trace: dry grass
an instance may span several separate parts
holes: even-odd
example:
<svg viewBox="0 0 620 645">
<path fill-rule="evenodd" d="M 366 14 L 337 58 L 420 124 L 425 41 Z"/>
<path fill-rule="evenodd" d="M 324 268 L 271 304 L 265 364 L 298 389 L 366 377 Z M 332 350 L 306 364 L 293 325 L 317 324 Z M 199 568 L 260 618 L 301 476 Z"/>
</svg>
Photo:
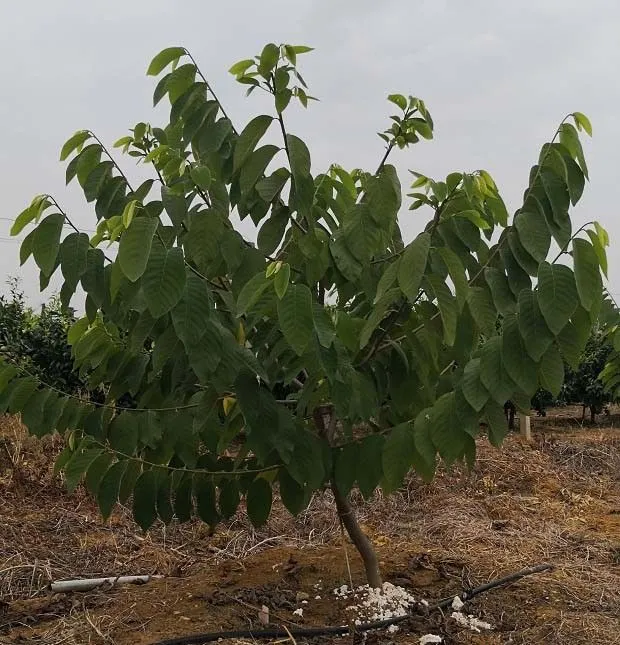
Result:
<svg viewBox="0 0 620 645">
<path fill-rule="evenodd" d="M 530 578 L 474 602 L 477 613 L 498 627 L 496 635 L 477 641 L 469 634 L 454 632 L 447 642 L 571 643 L 620 643 L 620 435 L 605 429 L 571 431 L 563 419 L 555 424 L 549 417 L 534 424 L 543 430 L 532 447 L 512 436 L 500 452 L 481 442 L 478 463 L 471 474 L 459 468 L 441 472 L 431 486 L 412 478 L 403 489 L 385 500 L 379 491 L 368 504 L 354 498 L 361 520 L 379 548 L 388 576 L 399 577 L 406 568 L 413 584 L 423 585 L 419 592 L 430 599 L 545 561 L 557 566 L 553 572 Z M 277 501 L 268 527 L 255 531 L 241 513 L 211 536 L 202 523 L 156 527 L 145 537 L 133 526 L 128 509 L 120 508 L 106 526 L 100 522 L 96 507 L 82 490 L 69 497 L 63 492 L 60 478 L 51 472 L 51 457 L 62 448 L 58 439 L 41 442 L 25 437 L 19 425 L 13 420 L 4 423 L 0 437 L 6 447 L 0 454 L 0 598 L 10 605 L 11 627 L 5 624 L 5 635 L 28 634 L 28 642 L 50 644 L 138 642 L 138 634 L 146 639 L 171 595 L 148 591 L 155 583 L 128 592 L 75 594 L 51 598 L 43 590 L 51 579 L 108 575 L 148 573 L 182 578 L 183 583 L 202 582 L 208 571 L 209 584 L 217 586 L 216 572 L 239 568 L 241 581 L 254 561 L 284 562 L 291 552 L 301 563 L 319 548 L 327 570 L 320 575 L 347 583 L 340 531 L 329 493 L 317 495 L 303 515 L 293 520 Z M 4 616 L 0 605 L 0 636 Z M 359 577 L 359 563 L 353 573 Z"/>
</svg>

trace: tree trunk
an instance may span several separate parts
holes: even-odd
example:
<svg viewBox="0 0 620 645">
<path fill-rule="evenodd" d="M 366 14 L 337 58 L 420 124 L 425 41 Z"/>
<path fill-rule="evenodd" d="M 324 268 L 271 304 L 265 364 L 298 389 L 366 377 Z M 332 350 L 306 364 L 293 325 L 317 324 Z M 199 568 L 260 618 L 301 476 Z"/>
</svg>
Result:
<svg viewBox="0 0 620 645">
<path fill-rule="evenodd" d="M 362 558 L 368 583 L 373 588 L 380 588 L 382 585 L 382 579 L 377 556 L 373 546 L 369 538 L 363 532 L 358 522 L 353 508 L 348 498 L 342 495 L 333 483 L 332 488 L 339 517 L 354 545 Z"/>
<path fill-rule="evenodd" d="M 585 421 L 586 406 L 585 403 L 582 407 L 582 422 Z"/>
<path fill-rule="evenodd" d="M 590 416 L 591 424 L 595 424 L 596 418 L 596 410 L 595 406 L 590 406 Z"/>
</svg>

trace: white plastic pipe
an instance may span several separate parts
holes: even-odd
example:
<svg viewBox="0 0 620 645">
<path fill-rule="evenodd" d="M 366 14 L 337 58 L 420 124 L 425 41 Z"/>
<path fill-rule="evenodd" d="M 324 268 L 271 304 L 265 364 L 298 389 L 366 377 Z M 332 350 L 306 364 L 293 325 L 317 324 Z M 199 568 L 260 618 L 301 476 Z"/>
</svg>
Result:
<svg viewBox="0 0 620 645">
<path fill-rule="evenodd" d="M 117 576 L 97 578 L 68 580 L 53 582 L 49 585 L 50 591 L 57 592 L 88 591 L 107 583 L 112 585 L 131 584 L 139 583 L 141 584 L 148 583 L 150 580 L 162 578 L 164 576 L 156 575 L 134 575 L 132 576 Z"/>
</svg>

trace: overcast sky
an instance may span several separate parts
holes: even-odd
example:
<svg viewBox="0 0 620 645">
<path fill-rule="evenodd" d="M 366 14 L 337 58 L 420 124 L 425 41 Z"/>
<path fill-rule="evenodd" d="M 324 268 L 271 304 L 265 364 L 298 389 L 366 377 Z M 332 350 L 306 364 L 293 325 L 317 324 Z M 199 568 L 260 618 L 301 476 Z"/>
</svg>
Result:
<svg viewBox="0 0 620 645">
<path fill-rule="evenodd" d="M 415 169 L 440 178 L 452 171 L 485 168 L 494 176 L 511 211 L 518 207 L 532 163 L 565 114 L 578 109 L 591 117 L 595 138 L 584 145 L 592 180 L 574 214 L 576 225 L 597 218 L 609 231 L 614 249 L 620 248 L 620 230 L 617 193 L 620 147 L 620 4 L 615 0 L 529 0 L 518 2 L 491 0 L 310 0 L 212 3 L 205 0 L 25 0 L 0 3 L 0 185 L 3 194 L 0 218 L 0 273 L 22 276 L 24 289 L 35 306 L 48 297 L 38 292 L 38 274 L 31 260 L 23 270 L 18 270 L 18 242 L 9 240 L 10 221 L 37 193 L 52 193 L 82 229 L 95 229 L 94 211 L 84 202 L 77 184 L 64 188 L 64 165 L 57 160 L 61 145 L 76 129 L 89 128 L 110 144 L 138 121 L 161 122 L 151 106 L 155 80 L 144 75 L 152 55 L 169 45 L 183 45 L 191 51 L 239 129 L 254 115 L 268 108 L 260 97 L 247 97 L 227 71 L 233 62 L 260 52 L 265 42 L 308 44 L 317 50 L 299 59 L 300 67 L 314 95 L 322 99 L 305 110 L 296 106 L 287 112 L 290 130 L 309 142 L 315 174 L 334 162 L 374 170 L 382 153 L 382 143 L 375 133 L 388 125 L 387 93 L 413 94 L 424 99 L 435 120 L 436 140 L 393 155 L 403 182 L 409 181 L 407 169 Z M 422 227 L 421 215 L 404 211 L 400 223 L 408 239 Z M 620 292 L 620 259 L 610 258 L 610 292 Z M 129 175 L 136 170 L 130 157 L 119 159 Z"/>
</svg>

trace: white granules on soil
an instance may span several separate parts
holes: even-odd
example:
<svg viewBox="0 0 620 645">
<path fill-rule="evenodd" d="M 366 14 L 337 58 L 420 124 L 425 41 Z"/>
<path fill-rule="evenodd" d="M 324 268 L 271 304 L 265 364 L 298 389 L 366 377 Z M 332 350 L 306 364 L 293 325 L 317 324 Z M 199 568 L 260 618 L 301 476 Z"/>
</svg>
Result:
<svg viewBox="0 0 620 645">
<path fill-rule="evenodd" d="M 354 623 L 358 625 L 367 622 L 374 622 L 407 615 L 410 609 L 416 602 L 415 598 L 404 588 L 385 582 L 381 588 L 371 588 L 368 584 L 352 589 L 345 585 L 335 589 L 333 593 L 339 598 L 353 600 L 352 604 L 345 609 L 354 616 Z M 397 630 L 391 629 L 392 634 Z"/>
</svg>

